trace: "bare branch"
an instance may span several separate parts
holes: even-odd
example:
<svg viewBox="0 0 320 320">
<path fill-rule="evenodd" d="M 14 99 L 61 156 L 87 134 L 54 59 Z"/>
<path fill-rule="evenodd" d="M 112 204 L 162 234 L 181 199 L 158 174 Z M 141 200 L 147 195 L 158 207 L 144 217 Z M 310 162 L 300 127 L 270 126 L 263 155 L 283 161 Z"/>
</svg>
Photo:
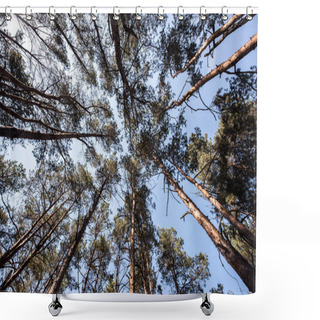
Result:
<svg viewBox="0 0 320 320">
<path fill-rule="evenodd" d="M 206 57 L 210 55 L 223 41 L 229 35 L 242 26 L 248 22 L 250 20 L 248 20 L 245 18 L 239 21 L 235 24 L 229 29 L 225 31 L 220 39 L 214 44 L 213 48 L 210 49 L 209 52 L 204 55 L 204 57 Z"/>
<path fill-rule="evenodd" d="M 56 19 L 54 19 L 54 22 L 56 27 L 63 37 L 67 43 L 74 54 L 76 58 L 80 64 L 89 76 L 91 76 L 91 75 L 87 68 L 80 57 L 76 50 L 76 49 L 68 38 L 67 36 L 62 29 L 58 23 Z"/>
<path fill-rule="evenodd" d="M 182 73 L 187 70 L 192 63 L 196 60 L 198 59 L 198 58 L 201 54 L 207 47 L 210 43 L 224 32 L 238 20 L 244 15 L 233 15 L 227 23 L 226 23 L 219 29 L 215 32 L 206 40 L 202 46 L 195 55 L 187 64 L 184 68 L 178 71 L 173 75 L 172 74 L 172 78 L 175 78 L 178 74 Z"/>
<path fill-rule="evenodd" d="M 190 98 L 197 90 L 210 80 L 226 71 L 233 66 L 244 57 L 249 53 L 256 48 L 257 44 L 257 33 L 252 38 L 237 51 L 227 60 L 218 66 L 206 75 L 193 86 L 181 99 L 177 101 L 175 100 L 165 109 L 161 112 L 165 112 L 175 107 L 175 106 L 179 106 L 184 102 Z"/>
<path fill-rule="evenodd" d="M 13 127 L 5 126 L 0 126 L 0 136 L 1 136 L 13 139 L 14 138 L 18 138 L 36 140 L 57 140 L 77 138 L 90 137 L 97 137 L 102 138 L 107 136 L 106 134 L 84 133 L 71 132 L 55 133 L 45 133 L 37 131 L 30 131 Z"/>
<path fill-rule="evenodd" d="M 0 65 L 0 75 L 2 75 L 4 79 L 21 88 L 30 93 L 34 93 L 44 98 L 49 99 L 60 101 L 63 99 L 69 99 L 87 112 L 90 113 L 87 109 L 86 107 L 85 107 L 73 97 L 70 96 L 65 94 L 57 96 L 50 94 L 48 94 L 33 87 L 29 86 L 21 81 L 15 77 L 9 72 L 4 68 Z"/>
<path fill-rule="evenodd" d="M 4 110 L 5 112 L 18 119 L 24 122 L 33 123 L 38 124 L 48 129 L 53 131 L 64 132 L 63 130 L 52 127 L 49 125 L 40 120 L 25 118 L 27 117 L 23 117 L 18 114 L 11 109 L 6 106 L 2 103 L 0 101 L 0 109 Z"/>
<path fill-rule="evenodd" d="M 31 57 L 37 61 L 40 65 L 46 69 L 48 69 L 48 67 L 43 64 L 36 56 L 24 47 L 13 38 L 1 30 L 0 29 L 0 34 L 1 34 L 10 41 L 14 43 L 16 45 L 23 51 L 29 55 Z"/>
<path fill-rule="evenodd" d="M 183 214 L 180 218 L 180 219 L 184 219 L 187 214 L 192 214 L 191 211 L 187 211 L 187 212 Z"/>
</svg>

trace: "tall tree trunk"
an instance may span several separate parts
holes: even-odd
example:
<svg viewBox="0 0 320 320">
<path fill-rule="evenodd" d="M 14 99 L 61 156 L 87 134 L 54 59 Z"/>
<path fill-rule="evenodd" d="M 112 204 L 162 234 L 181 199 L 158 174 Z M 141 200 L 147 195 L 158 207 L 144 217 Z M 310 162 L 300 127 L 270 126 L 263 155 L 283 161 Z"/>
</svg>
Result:
<svg viewBox="0 0 320 320">
<path fill-rule="evenodd" d="M 105 53 L 101 39 L 99 30 L 97 24 L 95 20 L 93 20 L 93 22 L 96 32 L 97 37 L 96 38 L 99 46 L 102 59 L 104 64 L 105 70 L 107 73 L 109 70 L 109 65 L 107 61 Z"/>
<path fill-rule="evenodd" d="M 153 294 L 153 285 L 152 272 L 151 267 L 149 261 L 149 257 L 147 254 L 147 261 L 146 259 L 147 265 L 148 278 L 149 286 L 150 294 Z"/>
<path fill-rule="evenodd" d="M 99 263 L 99 266 L 95 281 L 95 286 L 94 284 L 93 292 L 96 293 L 97 291 L 97 286 L 99 278 L 99 276 L 101 268 L 101 263 Z"/>
<path fill-rule="evenodd" d="M 42 275 L 41 273 L 41 278 L 38 279 L 40 280 L 38 280 L 36 285 L 34 289 L 33 288 L 32 292 L 37 292 L 39 287 L 42 280 L 43 273 Z"/>
<path fill-rule="evenodd" d="M 180 290 L 179 285 L 177 281 L 177 277 L 174 270 L 174 268 L 172 265 L 171 269 L 171 271 L 173 279 L 175 286 L 177 295 L 178 294 L 180 294 Z M 175 264 L 171 264 L 173 265 Z"/>
<path fill-rule="evenodd" d="M 244 57 L 249 53 L 256 48 L 257 44 L 257 33 L 253 37 L 229 58 L 207 74 L 201 79 L 190 89 L 187 92 L 180 100 L 176 101 L 176 100 L 172 101 L 168 107 L 163 110 L 165 112 L 177 106 L 180 106 L 183 102 L 187 100 L 201 87 L 210 80 L 226 71 L 233 66 Z"/>
<path fill-rule="evenodd" d="M 120 285 L 119 280 L 120 268 L 120 260 L 121 256 L 120 258 L 121 251 L 120 244 L 118 247 L 118 251 L 115 266 L 116 264 L 116 269 L 115 271 L 116 275 L 115 284 L 115 288 L 116 292 L 119 292 Z"/>
<path fill-rule="evenodd" d="M 18 268 L 10 277 L 10 278 L 1 285 L 0 290 L 5 290 L 17 277 L 25 268 L 30 261 L 32 260 L 45 244 L 51 236 L 58 226 L 67 215 L 71 209 L 71 208 L 75 202 L 75 200 L 73 203 L 66 211 L 58 220 L 55 224 L 50 230 L 45 237 L 42 238 L 38 243 L 33 250 L 24 261 L 20 264 Z"/>
<path fill-rule="evenodd" d="M 179 166 L 174 163 L 171 162 L 186 179 L 197 187 L 198 189 L 211 203 L 222 215 L 224 217 L 232 224 L 239 233 L 249 244 L 252 248 L 255 248 L 256 244 L 256 242 L 255 235 L 251 233 L 251 231 L 246 228 L 241 222 L 237 220 L 235 216 L 234 216 L 218 201 L 200 184 L 194 179 L 192 178 L 183 171 Z"/>
<path fill-rule="evenodd" d="M 130 245 L 130 269 L 129 288 L 129 292 L 132 293 L 134 292 L 135 280 L 135 221 L 136 201 L 136 193 L 134 185 L 132 188 L 132 203 L 131 224 Z"/>
<path fill-rule="evenodd" d="M 216 247 L 230 265 L 237 273 L 246 285 L 251 292 L 255 292 L 255 278 L 254 269 L 231 244 L 222 237 L 222 236 L 210 221 L 207 216 L 205 216 L 195 204 L 187 195 L 166 169 L 163 163 L 157 156 L 153 154 L 152 156 L 153 160 L 160 168 L 170 184 L 173 186 L 178 195 L 188 208 L 193 216 L 196 220 L 206 232 Z"/>
<path fill-rule="evenodd" d="M 95 194 L 94 201 L 90 209 L 83 222 L 82 226 L 71 245 L 61 266 L 56 277 L 53 282 L 48 291 L 48 293 L 55 294 L 56 292 L 57 294 L 67 270 L 79 244 L 82 239 L 86 229 L 93 215 L 97 208 L 103 191 L 107 182 L 107 177 L 103 183 L 101 187 Z"/>
<path fill-rule="evenodd" d="M 121 76 L 121 78 L 126 90 L 128 90 L 132 95 L 133 91 L 129 84 L 124 68 L 122 62 L 121 51 L 120 42 L 120 38 L 118 25 L 118 21 L 113 19 L 113 15 L 109 14 L 109 19 L 111 24 L 112 38 L 114 43 L 115 51 L 116 62 Z"/>
<path fill-rule="evenodd" d="M 95 251 L 95 245 L 94 248 L 90 258 L 90 260 L 87 272 L 85 278 L 85 280 L 83 285 L 82 292 L 83 293 L 85 292 L 89 277 L 89 274 L 91 270 L 93 262 L 93 259 Z"/>
<path fill-rule="evenodd" d="M 95 259 L 94 260 L 94 255 L 96 251 L 96 241 L 99 233 L 99 229 L 98 231 L 96 227 L 95 231 L 94 242 L 93 240 L 94 246 L 92 252 L 90 256 L 88 268 L 85 278 L 84 285 L 83 283 L 82 293 L 84 293 L 86 289 L 87 283 L 89 278 L 89 274 L 90 272 Z"/>
<path fill-rule="evenodd" d="M 19 240 L 15 243 L 7 250 L 4 253 L 0 258 L 0 268 L 3 268 L 5 264 L 32 238 L 47 221 L 49 221 L 52 216 L 64 205 L 67 200 L 63 202 L 61 206 L 56 210 L 40 225 L 35 229 L 34 229 L 37 224 L 59 200 L 62 196 L 64 194 L 61 194 L 47 209 L 42 212 L 39 216 L 33 223 L 29 229 L 19 238 Z"/>
<path fill-rule="evenodd" d="M 62 256 L 59 260 L 54 269 L 49 275 L 49 276 L 44 286 L 43 285 L 42 293 L 45 293 L 51 284 L 53 279 L 53 277 L 56 272 L 59 268 L 60 264 L 61 263 L 63 259 L 63 254 Z"/>
<path fill-rule="evenodd" d="M 16 138 L 36 140 L 57 140 L 68 139 L 88 137 L 106 137 L 108 136 L 104 134 L 86 133 L 69 132 L 55 133 L 48 133 L 36 131 L 30 131 L 13 127 L 7 126 L 0 126 L 0 136 L 9 138 L 13 139 Z"/>
<path fill-rule="evenodd" d="M 150 294 L 153 294 L 153 285 L 152 272 L 151 267 L 149 261 L 149 257 L 147 253 L 145 253 L 146 263 L 147 273 L 147 277 L 149 286 L 149 290 Z"/>
<path fill-rule="evenodd" d="M 148 278 L 147 278 L 146 261 L 146 256 L 144 247 L 142 241 L 140 244 L 140 257 L 142 273 L 142 282 L 144 293 L 147 294 L 149 293 L 147 287 Z"/>
<path fill-rule="evenodd" d="M 141 257 L 143 274 L 144 284 L 144 289 L 145 293 L 152 294 L 153 292 L 153 285 L 152 272 L 151 267 L 149 262 L 150 256 L 150 255 L 143 242 L 145 240 L 143 239 L 142 238 L 140 248 L 141 246 Z"/>
</svg>

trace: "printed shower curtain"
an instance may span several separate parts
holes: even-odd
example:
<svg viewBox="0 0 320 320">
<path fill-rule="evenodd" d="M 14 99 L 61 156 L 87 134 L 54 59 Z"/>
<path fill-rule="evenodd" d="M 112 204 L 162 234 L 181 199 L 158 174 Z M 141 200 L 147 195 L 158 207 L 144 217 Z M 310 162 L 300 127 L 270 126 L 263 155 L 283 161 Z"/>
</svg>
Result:
<svg viewBox="0 0 320 320">
<path fill-rule="evenodd" d="M 0 290 L 10 292 L 67 293 L 99 293 L 184 294 L 206 292 L 244 294 L 255 291 L 256 166 L 257 62 L 257 16 L 209 14 L 202 18 L 199 14 L 186 14 L 179 20 L 176 14 L 166 14 L 162 20 L 156 14 L 143 14 L 139 20 L 135 14 L 100 14 L 96 17 L 88 14 L 54 14 L 33 14 L 30 19 L 23 14 L 12 14 L 9 21 L 2 13 L 0 19 L 0 260 Z"/>
</svg>

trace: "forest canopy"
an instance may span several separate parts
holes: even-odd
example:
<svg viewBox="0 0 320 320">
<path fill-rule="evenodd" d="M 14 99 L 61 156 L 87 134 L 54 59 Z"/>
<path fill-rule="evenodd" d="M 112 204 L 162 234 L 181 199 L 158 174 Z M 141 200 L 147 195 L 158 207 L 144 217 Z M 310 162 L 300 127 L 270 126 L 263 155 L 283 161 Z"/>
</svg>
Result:
<svg viewBox="0 0 320 320">
<path fill-rule="evenodd" d="M 119 21 L 109 14 L 100 14 L 95 21 L 87 14 L 78 14 L 75 20 L 67 14 L 56 14 L 53 20 L 46 14 L 34 14 L 31 20 L 17 13 L 9 22 L 0 14 L 0 291 L 56 293 L 63 292 L 123 292 L 153 294 L 177 294 L 207 292 L 255 292 L 256 206 L 256 121 L 257 115 L 256 16 L 250 21 L 242 14 L 229 15 L 226 21 L 218 14 L 207 15 L 206 19 L 200 19 L 199 15 L 186 15 L 182 21 L 174 15 L 167 15 L 163 22 L 156 15 L 146 14 L 138 21 L 135 15 L 121 14 Z"/>
</svg>

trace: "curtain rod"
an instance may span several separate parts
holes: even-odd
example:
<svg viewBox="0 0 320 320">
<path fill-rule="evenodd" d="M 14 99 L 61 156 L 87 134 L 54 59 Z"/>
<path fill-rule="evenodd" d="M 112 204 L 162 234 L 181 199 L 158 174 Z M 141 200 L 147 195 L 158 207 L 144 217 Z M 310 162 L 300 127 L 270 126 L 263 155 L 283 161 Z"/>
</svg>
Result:
<svg viewBox="0 0 320 320">
<path fill-rule="evenodd" d="M 49 7 L 35 6 L 0 6 L 0 13 L 15 14 L 49 13 L 53 14 L 56 13 L 69 13 L 73 14 L 82 13 L 100 14 L 105 13 L 111 13 L 118 14 L 122 13 L 151 14 L 201 14 L 258 14 L 258 7 L 246 6 L 248 7 L 233 7 L 223 6 L 209 7 L 203 6 L 193 7 L 175 6 L 176 7 L 163 6 L 154 7 L 140 6 L 133 7 L 127 6 L 110 6 L 106 7 L 102 6 L 93 7 L 81 6 L 53 6 Z"/>
</svg>

